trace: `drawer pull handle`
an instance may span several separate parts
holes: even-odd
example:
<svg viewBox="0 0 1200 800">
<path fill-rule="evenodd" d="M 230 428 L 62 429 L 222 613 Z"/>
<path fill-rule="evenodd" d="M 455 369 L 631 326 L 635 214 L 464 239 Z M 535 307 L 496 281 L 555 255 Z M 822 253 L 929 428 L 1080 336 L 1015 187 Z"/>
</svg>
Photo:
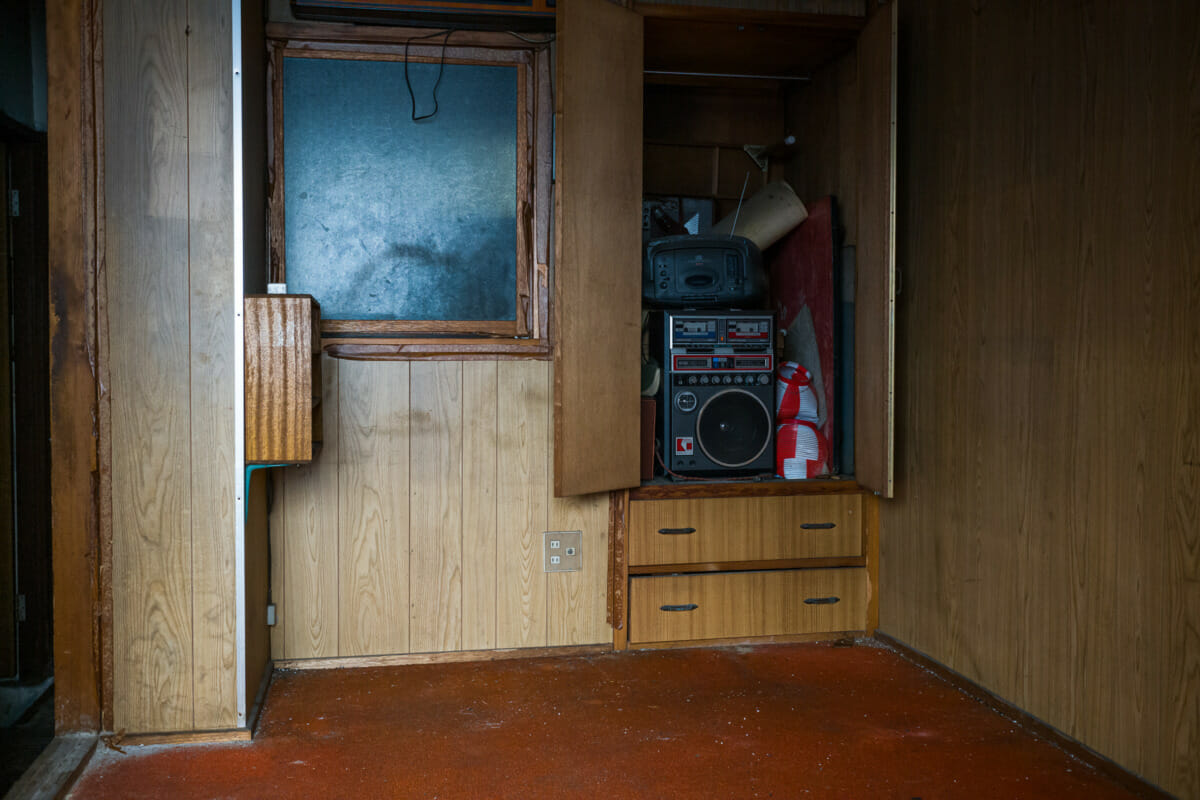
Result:
<svg viewBox="0 0 1200 800">
<path fill-rule="evenodd" d="M 664 605 L 660 606 L 660 611 L 675 612 L 690 611 L 698 609 L 698 604 L 692 603 L 687 604 L 673 605 Z"/>
<path fill-rule="evenodd" d="M 806 598 L 803 602 L 809 605 L 831 605 L 840 602 L 840 598 L 836 596 L 830 596 L 828 597 L 816 597 Z"/>
<path fill-rule="evenodd" d="M 836 523 L 830 522 L 826 522 L 822 523 L 803 523 L 800 525 L 801 529 L 808 530 L 818 530 L 832 529 L 836 527 Z"/>
<path fill-rule="evenodd" d="M 696 532 L 696 529 L 691 527 L 684 527 L 680 528 L 660 528 L 657 533 L 664 535 L 688 535 Z"/>
</svg>

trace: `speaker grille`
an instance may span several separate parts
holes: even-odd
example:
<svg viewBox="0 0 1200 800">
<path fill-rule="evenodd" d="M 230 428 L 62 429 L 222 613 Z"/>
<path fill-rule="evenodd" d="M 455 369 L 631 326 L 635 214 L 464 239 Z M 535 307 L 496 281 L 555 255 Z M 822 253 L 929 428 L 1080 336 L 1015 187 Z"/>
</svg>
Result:
<svg viewBox="0 0 1200 800">
<path fill-rule="evenodd" d="M 708 459 L 723 467 L 743 467 L 755 461 L 770 445 L 773 426 L 772 413 L 761 399 L 743 389 L 731 388 L 718 393 L 709 398 L 700 409 L 696 424 L 696 440 L 701 450 Z"/>
</svg>

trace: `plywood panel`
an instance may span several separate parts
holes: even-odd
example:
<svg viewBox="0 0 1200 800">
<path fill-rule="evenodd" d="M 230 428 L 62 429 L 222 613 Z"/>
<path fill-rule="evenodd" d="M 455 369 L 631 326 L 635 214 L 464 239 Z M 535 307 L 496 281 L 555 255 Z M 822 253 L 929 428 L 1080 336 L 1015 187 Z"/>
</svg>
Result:
<svg viewBox="0 0 1200 800">
<path fill-rule="evenodd" d="M 409 459 L 410 547 L 409 578 L 413 590 L 409 605 L 410 647 L 413 652 L 457 650 L 462 647 L 463 560 L 464 556 L 463 505 L 464 420 L 462 362 L 412 362 Z"/>
<path fill-rule="evenodd" d="M 272 563 L 280 566 L 276 585 L 283 590 L 274 598 L 278 608 L 277 629 L 282 635 L 282 650 L 278 642 L 273 652 L 277 658 L 305 658 L 338 655 L 340 604 L 340 543 L 341 520 L 339 501 L 340 465 L 342 460 L 340 436 L 339 367 L 344 363 L 324 356 L 321 369 L 323 384 L 322 407 L 328 418 L 320 458 L 311 464 L 274 470 L 277 490 L 276 502 L 282 510 L 282 525 L 278 528 L 282 558 Z"/>
<path fill-rule="evenodd" d="M 550 409 L 550 366 L 547 362 L 514 361 L 499 363 L 497 402 L 498 477 L 497 568 L 497 647 L 543 647 L 547 641 L 546 583 L 542 560 L 542 534 L 547 528 L 547 499 L 550 494 L 546 462 L 550 449 L 549 425 Z"/>
<path fill-rule="evenodd" d="M 193 0 L 188 5 L 188 195 L 190 391 L 193 655 L 194 729 L 227 728 L 237 726 L 237 684 L 235 555 L 234 551 L 236 472 L 234 465 L 236 423 L 234 414 L 235 318 L 233 259 L 232 47 L 231 14 L 220 0 Z"/>
<path fill-rule="evenodd" d="M 95 200 L 103 187 L 97 186 L 95 137 L 98 124 L 92 70 L 87 67 L 103 38 L 92 35 L 100 21 L 84 11 L 81 1 L 50 4 L 46 9 L 47 73 L 47 138 L 49 154 L 49 224 L 54 233 L 49 242 L 50 315 L 51 517 L 53 548 L 55 684 L 54 699 L 57 733 L 111 728 L 111 718 L 101 721 L 99 666 L 103 649 L 95 632 L 100 592 L 97 565 L 100 516 L 96 501 L 98 430 L 109 431 L 108 405 L 101 410 L 97 395 L 98 381 L 108 375 L 107 364 L 98 361 L 96 299 L 101 289 L 92 276 L 100 257 L 94 232 L 98 223 Z"/>
<path fill-rule="evenodd" d="M 907 266 L 898 317 L 901 350 L 897 500 L 881 503 L 881 627 L 1177 796 L 1200 795 L 1200 769 L 1195 758 L 1200 716 L 1200 640 L 1188 633 L 1200 624 L 1199 474 L 1188 448 L 1196 433 L 1200 332 L 1193 309 L 1200 300 L 1197 178 L 1200 174 L 1200 117 L 1195 116 L 1200 12 L 1191 2 L 1131 8 L 1108 3 L 1095 15 L 1080 7 L 1023 2 L 972 9 L 947 1 L 904 11 L 901 28 L 908 65 L 903 76 L 901 216 L 907 227 L 899 260 Z"/>
<path fill-rule="evenodd" d="M 556 500 L 551 494 L 550 365 L 542 361 L 378 363 L 325 359 L 327 442 L 313 466 L 275 471 L 284 522 L 282 575 L 275 578 L 279 618 L 273 646 L 276 658 L 360 655 L 368 639 L 374 655 L 606 642 L 610 635 L 605 619 L 608 500 L 606 493 Z M 542 569 L 542 533 L 553 528 L 584 531 L 584 570 L 549 576 Z M 388 579 L 400 599 L 388 598 L 375 582 L 400 569 L 399 543 L 407 559 L 403 582 Z M 371 616 L 380 603 L 402 602 L 409 612 L 401 618 Z M 330 637 L 361 616 L 363 633 Z M 384 466 L 393 458 L 404 458 L 404 468 Z M 380 521 L 386 514 L 394 520 L 385 533 Z"/>
<path fill-rule="evenodd" d="M 575 0 L 559 9 L 556 98 L 559 222 L 561 233 L 555 268 L 555 457 L 554 492 L 558 497 L 638 485 L 639 479 L 638 440 L 639 377 L 629 365 L 638 363 L 640 339 L 640 244 L 642 89 L 642 25 L 640 16 L 603 0 Z"/>
<path fill-rule="evenodd" d="M 189 730 L 194 722 L 190 452 L 188 225 L 186 9 L 183 5 L 133 0 L 104 5 L 105 65 L 104 91 L 106 246 L 112 436 L 113 726 L 137 731 Z"/>
<path fill-rule="evenodd" d="M 409 652 L 409 489 L 410 381 L 409 363 L 344 361 L 339 364 L 339 508 L 343 510 L 339 523 L 339 655 L 366 655 Z"/>
<path fill-rule="evenodd" d="M 858 483 L 887 497 L 893 496 L 893 407 L 895 268 L 896 87 L 897 41 L 896 22 L 897 2 L 872 16 L 857 43 L 857 183 L 858 219 L 856 262 L 857 278 L 855 300 L 855 467 Z"/>
<path fill-rule="evenodd" d="M 462 363 L 463 382 L 462 487 L 463 574 L 462 583 L 462 648 L 468 650 L 490 649 L 496 646 L 497 615 L 498 469 L 498 362 L 468 361 Z"/>
<path fill-rule="evenodd" d="M 547 644 L 558 645 L 599 643 L 611 640 L 611 630 L 606 623 L 608 582 L 609 494 L 605 492 L 565 498 L 549 497 L 547 530 L 581 531 L 583 566 L 578 572 L 546 573 L 548 622 Z M 553 462 L 547 459 L 547 470 Z"/>
</svg>

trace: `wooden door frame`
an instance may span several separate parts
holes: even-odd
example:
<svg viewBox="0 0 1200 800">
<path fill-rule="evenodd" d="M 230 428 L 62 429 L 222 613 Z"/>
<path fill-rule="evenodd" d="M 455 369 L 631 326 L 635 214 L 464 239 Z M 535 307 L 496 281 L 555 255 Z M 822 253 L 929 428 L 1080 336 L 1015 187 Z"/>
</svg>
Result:
<svg viewBox="0 0 1200 800">
<path fill-rule="evenodd" d="M 66 0 L 46 5 L 46 26 L 50 241 L 49 246 L 51 488 L 51 527 L 53 558 L 55 714 L 56 733 L 103 730 L 111 718 L 103 682 L 105 660 L 101 657 L 109 630 L 101 621 L 106 603 L 100 586 L 107 566 L 102 539 L 101 506 L 103 404 L 101 391 L 104 363 L 99 334 L 102 264 L 102 194 L 99 190 L 103 157 L 99 114 L 102 0 Z"/>
</svg>

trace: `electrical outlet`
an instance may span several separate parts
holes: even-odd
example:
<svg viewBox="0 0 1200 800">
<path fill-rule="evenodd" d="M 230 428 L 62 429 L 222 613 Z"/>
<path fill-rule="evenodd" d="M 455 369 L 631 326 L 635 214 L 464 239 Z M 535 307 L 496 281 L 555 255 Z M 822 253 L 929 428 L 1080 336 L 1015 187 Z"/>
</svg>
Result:
<svg viewBox="0 0 1200 800">
<path fill-rule="evenodd" d="M 581 569 L 582 565 L 581 543 L 582 531 L 549 531 L 544 533 L 544 571 L 549 572 L 560 572 L 577 571 Z"/>
</svg>

